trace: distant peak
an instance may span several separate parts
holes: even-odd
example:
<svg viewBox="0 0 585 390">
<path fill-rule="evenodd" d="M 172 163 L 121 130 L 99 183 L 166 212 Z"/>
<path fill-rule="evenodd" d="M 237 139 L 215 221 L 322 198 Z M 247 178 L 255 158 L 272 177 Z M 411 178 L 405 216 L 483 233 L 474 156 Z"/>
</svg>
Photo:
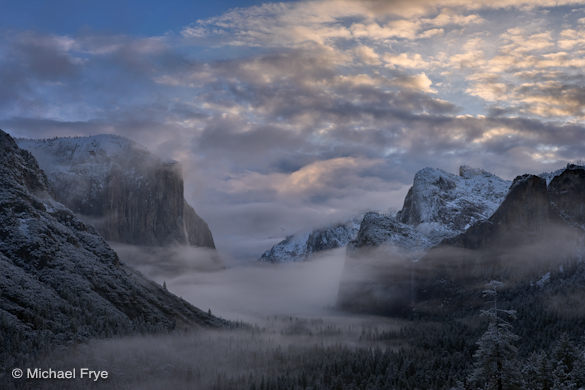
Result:
<svg viewBox="0 0 585 390">
<path fill-rule="evenodd" d="M 120 135 L 107 133 L 98 134 L 85 136 L 81 135 L 77 136 L 65 136 L 61 137 L 39 138 L 17 138 L 17 140 L 37 142 L 45 142 L 49 143 L 54 142 L 83 143 L 97 143 L 101 144 L 106 143 L 111 143 L 133 145 L 141 146 L 138 143 L 130 139 Z"/>
<path fill-rule="evenodd" d="M 52 154 L 68 160 L 84 160 L 91 158 L 102 156 L 112 157 L 119 156 L 125 156 L 131 151 L 148 152 L 147 148 L 127 138 L 113 134 L 97 134 L 99 135 L 85 136 L 59 137 L 40 139 L 25 139 L 21 138 L 16 140 L 19 146 L 28 150 L 32 149 L 37 150 L 51 151 Z"/>
<path fill-rule="evenodd" d="M 454 175 L 443 170 L 439 168 L 426 167 L 416 172 L 414 179 L 415 182 L 423 182 L 436 180 L 437 178 L 446 176 L 449 177 Z"/>
<path fill-rule="evenodd" d="M 585 163 L 568 163 L 565 169 L 568 170 L 580 170 L 585 169 Z"/>
<path fill-rule="evenodd" d="M 514 179 L 510 188 L 510 193 L 514 189 L 524 186 L 535 185 L 541 185 L 545 191 L 547 186 L 545 179 L 539 176 L 530 174 L 524 174 L 518 176 Z"/>
<path fill-rule="evenodd" d="M 418 173 L 437 172 L 443 173 L 446 172 L 439 168 L 430 167 L 426 167 L 421 169 L 417 172 Z"/>
<path fill-rule="evenodd" d="M 494 176 L 492 173 L 487 171 L 480 168 L 474 168 L 467 165 L 461 165 L 459 168 L 459 176 L 465 178 L 469 178 L 477 176 Z"/>
</svg>

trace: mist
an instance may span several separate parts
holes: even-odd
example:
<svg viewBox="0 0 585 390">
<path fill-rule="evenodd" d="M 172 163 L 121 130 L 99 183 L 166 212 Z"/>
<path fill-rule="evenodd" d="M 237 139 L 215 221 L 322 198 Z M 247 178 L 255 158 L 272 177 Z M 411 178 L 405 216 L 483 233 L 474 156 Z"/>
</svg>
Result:
<svg viewBox="0 0 585 390">
<path fill-rule="evenodd" d="M 402 316 L 417 305 L 417 301 L 425 300 L 441 287 L 437 285 L 437 280 L 449 280 L 454 286 L 460 285 L 469 291 L 483 289 L 483 284 L 493 279 L 504 281 L 509 289 L 522 284 L 542 284 L 541 280 L 548 272 L 557 273 L 584 257 L 582 234 L 566 226 L 552 224 L 546 228 L 523 239 L 512 234 L 499 238 L 486 249 L 469 249 L 447 245 L 441 245 L 428 251 L 420 250 L 406 250 L 387 244 L 373 248 L 340 248 L 313 254 L 308 261 L 277 264 L 258 262 L 244 262 L 212 249 L 178 246 L 163 248 L 140 247 L 120 244 L 113 245 L 121 260 L 195 306 L 227 319 L 261 325 L 270 316 L 289 316 L 313 318 L 330 318 L 369 314 Z"/>
<path fill-rule="evenodd" d="M 256 323 L 266 317 L 284 315 L 319 317 L 339 314 L 335 308 L 339 285 L 345 262 L 345 247 L 316 254 L 310 261 L 284 264 L 272 264 L 256 262 L 243 263 L 228 256 L 211 249 L 180 246 L 157 248 L 112 244 L 121 260 L 143 274 L 148 278 L 162 285 L 164 283 L 169 291 L 183 298 L 203 310 L 211 310 L 213 314 L 232 320 L 239 320 Z"/>
<path fill-rule="evenodd" d="M 561 279 L 572 274 L 585 258 L 584 237 L 581 231 L 565 224 L 551 223 L 534 231 L 524 232 L 507 231 L 492 237 L 485 237 L 486 245 L 473 249 L 444 242 L 428 250 L 405 250 L 386 244 L 374 248 L 366 247 L 349 249 L 339 289 L 338 307 L 351 312 L 375 314 L 389 316 L 407 316 L 414 311 L 427 314 L 448 313 L 454 310 L 479 310 L 484 303 L 481 295 L 486 283 L 492 280 L 498 280 L 504 283 L 504 290 L 515 294 L 524 289 L 536 289 L 536 293 L 546 293 L 546 285 L 553 279 Z M 559 301 L 576 301 L 575 296 L 547 296 L 544 310 L 563 317 L 574 316 L 568 305 Z M 582 296 L 585 291 L 579 290 L 578 295 Z"/>
<path fill-rule="evenodd" d="M 499 276 L 505 279 L 507 290 L 531 288 L 531 294 L 542 298 L 542 314 L 561 320 L 581 319 L 582 311 L 569 309 L 583 297 L 583 289 L 574 289 L 568 296 L 548 289 L 546 283 L 535 284 L 545 272 L 552 272 L 551 281 L 574 265 L 582 235 L 575 238 L 566 230 L 555 227 L 533 240 L 497 252 L 466 249 L 446 246 L 428 251 L 406 251 L 390 245 L 364 249 L 340 248 L 317 254 L 305 262 L 276 264 L 254 262 L 243 264 L 213 250 L 187 247 L 149 248 L 114 244 L 121 260 L 194 305 L 233 322 L 227 329 L 214 330 L 199 328 L 168 333 L 97 340 L 58 349 L 36 361 L 34 367 L 62 368 L 87 367 L 108 371 L 110 379 L 90 384 L 94 388 L 154 389 L 167 388 L 227 389 L 256 388 L 267 380 L 278 389 L 280 376 L 301 383 L 307 372 L 320 372 L 324 367 L 336 367 L 370 359 L 388 364 L 401 356 L 403 350 L 425 342 L 425 337 L 431 337 L 431 346 L 443 342 L 441 329 L 451 329 L 425 315 L 445 314 L 450 309 L 468 319 L 457 325 L 465 343 L 473 345 L 481 328 L 479 313 L 484 304 L 479 292 L 500 266 Z M 450 306 L 440 302 L 446 295 L 428 297 L 417 295 L 423 287 L 436 294 L 430 278 L 442 285 L 446 274 L 458 283 L 469 283 Z M 30 381 L 39 389 L 76 389 L 87 384 L 81 381 L 51 382 Z M 415 320 L 404 313 L 414 307 L 423 316 Z M 525 303 L 520 295 L 506 304 L 513 308 Z M 439 357 L 432 347 L 429 353 Z"/>
<path fill-rule="evenodd" d="M 342 324 L 338 320 L 310 319 L 287 316 L 269 318 L 262 327 L 245 327 L 233 329 L 215 330 L 203 329 L 160 335 L 126 337 L 104 340 L 95 340 L 70 348 L 63 348 L 52 353 L 37 362 L 36 367 L 50 367 L 54 369 L 70 369 L 74 367 L 88 367 L 108 371 L 109 379 L 92 383 L 90 388 L 105 389 L 117 388 L 130 389 L 233 389 L 249 388 L 265 378 L 275 378 L 283 372 L 293 375 L 301 374 L 305 365 L 316 366 L 328 360 L 334 360 L 355 352 L 375 348 L 380 351 L 394 351 L 403 344 L 393 336 L 403 324 L 396 320 L 372 317 L 346 317 Z M 87 385 L 86 381 L 30 381 L 38 389 L 76 389 Z"/>
<path fill-rule="evenodd" d="M 251 388 L 267 378 L 277 378 L 283 371 L 290 375 L 302 375 L 306 366 L 316 367 L 325 362 L 368 351 L 394 351 L 404 345 L 402 338 L 396 336 L 408 320 L 345 312 L 336 308 L 340 283 L 346 261 L 346 248 L 339 248 L 314 255 L 309 261 L 284 264 L 250 263 L 244 264 L 219 255 L 215 250 L 185 247 L 153 248 L 113 244 L 121 260 L 158 283 L 164 283 L 169 291 L 185 299 L 197 307 L 234 322 L 232 326 L 217 330 L 198 328 L 164 334 L 122 337 L 88 342 L 58 349 L 36 361 L 32 366 L 66 370 L 76 366 L 109 371 L 109 379 L 89 384 L 92 388 L 155 389 L 169 388 L 186 389 L 232 389 Z M 38 389 L 74 389 L 87 386 L 88 382 L 76 381 L 29 381 Z"/>
</svg>

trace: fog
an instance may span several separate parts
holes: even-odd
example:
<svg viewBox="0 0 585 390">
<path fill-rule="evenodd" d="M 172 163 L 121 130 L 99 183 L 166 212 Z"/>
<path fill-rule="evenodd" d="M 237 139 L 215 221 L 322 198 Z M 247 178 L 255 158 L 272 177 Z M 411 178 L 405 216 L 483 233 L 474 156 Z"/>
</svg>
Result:
<svg viewBox="0 0 585 390">
<path fill-rule="evenodd" d="M 233 320 L 239 320 L 256 323 L 268 316 L 285 315 L 319 317 L 340 314 L 334 308 L 345 260 L 345 247 L 314 255 L 310 261 L 284 264 L 275 264 L 256 262 L 242 263 L 209 249 L 187 247 L 151 248 L 114 244 L 115 249 L 123 262 L 138 270 L 148 278 L 160 284 L 165 283 L 168 290 L 204 310 L 210 309 L 216 315 Z"/>
<path fill-rule="evenodd" d="M 79 367 L 108 371 L 109 380 L 93 383 L 86 381 L 29 381 L 37 389 L 75 389 L 89 386 L 99 389 L 119 388 L 124 389 L 239 389 L 257 385 L 266 378 L 275 378 L 284 371 L 295 376 L 309 366 L 317 366 L 323 362 L 342 357 L 353 351 L 375 348 L 382 351 L 400 347 L 402 342 L 396 335 L 407 320 L 343 312 L 335 308 L 339 286 L 345 263 L 346 248 L 339 248 L 313 256 L 309 261 L 289 264 L 250 263 L 243 265 L 220 256 L 213 250 L 179 247 L 157 249 L 114 244 L 121 260 L 158 283 L 165 283 L 169 291 L 182 297 L 197 307 L 232 321 L 243 321 L 230 328 L 216 330 L 199 328 L 165 334 L 124 337 L 102 340 L 91 340 L 87 343 L 61 348 L 37 361 L 33 366 L 64 370 Z"/>
<path fill-rule="evenodd" d="M 113 245 L 122 260 L 159 284 L 165 284 L 168 290 L 203 310 L 228 319 L 262 325 L 267 318 L 273 316 L 290 316 L 312 318 L 344 318 L 353 313 L 404 314 L 437 287 L 437 279 L 448 280 L 468 291 L 481 290 L 484 283 L 493 279 L 502 280 L 510 289 L 519 284 L 537 284 L 547 272 L 559 272 L 563 264 L 568 265 L 576 259 L 583 258 L 583 235 L 568 227 L 552 224 L 545 229 L 522 238 L 511 233 L 496 239 L 489 245 L 489 249 L 473 250 L 443 245 L 428 251 L 408 251 L 385 245 L 375 248 L 349 249 L 341 248 L 314 254 L 309 261 L 279 264 L 256 262 L 241 262 L 214 250 L 188 247 L 148 248 L 117 244 Z"/>
<path fill-rule="evenodd" d="M 81 367 L 108 371 L 110 379 L 90 384 L 93 388 L 150 389 L 170 388 L 185 389 L 235 389 L 256 387 L 267 378 L 277 378 L 285 371 L 289 377 L 317 370 L 325 360 L 329 364 L 349 355 L 358 360 L 360 351 L 394 351 L 411 343 L 400 331 L 433 323 L 422 320 L 412 321 L 398 315 L 405 308 L 412 308 L 413 298 L 424 299 L 415 304 L 419 313 L 437 313 L 441 310 L 432 297 L 417 296 L 418 283 L 423 284 L 432 293 L 437 279 L 447 276 L 455 283 L 467 283 L 463 289 L 478 292 L 476 301 L 463 300 L 469 317 L 477 317 L 484 302 L 479 293 L 497 268 L 508 289 L 521 285 L 534 285 L 546 272 L 563 273 L 563 265 L 569 268 L 576 258 L 582 255 L 582 235 L 574 236 L 572 230 L 551 228 L 541 234 L 507 248 L 495 246 L 488 251 L 443 247 L 426 253 L 405 251 L 386 245 L 361 250 L 341 248 L 320 253 L 303 262 L 284 264 L 251 263 L 243 264 L 213 250 L 187 247 L 151 248 L 114 244 L 121 260 L 194 305 L 226 319 L 239 322 L 226 329 L 209 329 L 197 328 L 187 331 L 99 340 L 61 348 L 35 362 L 34 367 L 50 367 L 54 369 Z M 568 294 L 544 293 L 542 309 L 562 319 L 581 318 L 582 310 L 574 311 L 569 306 L 577 307 L 582 297 L 581 289 Z M 85 388 L 88 382 L 78 381 L 30 381 L 39 389 L 68 389 Z M 343 311 L 338 307 L 338 295 L 341 291 Z M 390 314 L 394 316 L 376 316 L 366 312 Z"/>
<path fill-rule="evenodd" d="M 546 225 L 518 231 L 512 229 L 482 236 L 483 243 L 476 250 L 443 243 L 427 251 L 405 251 L 386 245 L 373 248 L 363 248 L 350 251 L 346 260 L 339 292 L 339 306 L 346 310 L 393 316 L 403 316 L 414 311 L 438 314 L 437 309 L 447 314 L 464 306 L 473 313 L 485 304 L 481 294 L 489 280 L 498 280 L 504 283 L 504 289 L 512 291 L 512 296 L 522 289 L 533 288 L 546 295 L 550 294 L 543 289 L 553 279 L 567 278 L 585 258 L 584 236 L 581 231 L 565 224 L 549 223 Z M 566 304 L 561 305 L 562 297 L 551 296 L 546 298 L 545 310 L 566 318 L 570 310 Z M 577 302 L 574 297 L 565 297 L 565 301 Z M 445 301 L 453 302 L 448 306 Z"/>
<path fill-rule="evenodd" d="M 69 348 L 61 348 L 42 359 L 33 367 L 48 367 L 65 370 L 75 367 L 87 367 L 91 369 L 108 371 L 109 379 L 93 383 L 81 380 L 67 381 L 29 381 L 38 389 L 75 389 L 79 388 L 120 389 L 247 389 L 252 384 L 258 384 L 266 378 L 275 378 L 284 371 L 290 374 L 300 373 L 308 365 L 317 366 L 325 360 L 335 359 L 352 351 L 374 347 L 380 350 L 393 350 L 401 346 L 401 341 L 389 339 L 388 335 L 399 330 L 401 323 L 395 320 L 362 317 L 344 318 L 348 321 L 342 324 L 337 320 L 312 319 L 289 317 L 271 317 L 262 327 L 216 330 L 203 329 L 159 335 L 125 337 L 103 340 L 95 340 Z"/>
</svg>

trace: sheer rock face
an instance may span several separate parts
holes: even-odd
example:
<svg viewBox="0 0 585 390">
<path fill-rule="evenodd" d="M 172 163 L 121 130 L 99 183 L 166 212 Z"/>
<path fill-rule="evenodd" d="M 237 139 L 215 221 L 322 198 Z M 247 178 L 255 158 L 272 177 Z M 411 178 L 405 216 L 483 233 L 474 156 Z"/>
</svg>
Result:
<svg viewBox="0 0 585 390">
<path fill-rule="evenodd" d="M 94 225 L 107 240 L 142 245 L 186 244 L 195 246 L 214 247 L 213 239 L 208 226 L 183 199 L 183 181 L 180 166 L 174 161 L 163 161 L 129 140 L 114 135 L 100 135 L 89 137 L 59 138 L 44 140 L 17 140 L 21 148 L 29 150 L 37 159 L 41 167 L 46 173 L 56 200 L 64 204 L 86 221 Z"/>
<path fill-rule="evenodd" d="M 551 212 L 548 193 L 545 179 L 534 175 L 523 175 L 515 179 L 504 201 L 498 209 L 488 220 L 477 223 L 466 231 L 459 235 L 450 239 L 446 239 L 442 244 L 471 249 L 482 248 L 496 241 L 502 244 L 507 242 L 512 243 L 519 239 L 530 239 L 531 235 L 537 234 L 548 227 L 554 218 Z"/>
<path fill-rule="evenodd" d="M 89 337 L 100 337 L 144 331 L 168 330 L 183 326 L 204 325 L 221 326 L 224 322 L 194 307 L 122 264 L 116 254 L 94 228 L 82 222 L 69 210 L 50 196 L 47 179 L 30 153 L 19 148 L 10 136 L 0 130 L 0 270 L 0 345 L 0 363 L 10 364 L 22 352 L 30 353 L 56 343 L 64 343 Z"/>
<path fill-rule="evenodd" d="M 585 167 L 571 164 L 560 174 L 554 177 L 550 183 L 548 190 L 552 209 L 562 218 L 569 223 L 580 227 L 585 231 Z"/>
<path fill-rule="evenodd" d="M 537 230 L 550 222 L 551 215 L 547 190 L 546 180 L 534 175 L 523 175 L 515 178 L 503 202 L 498 209 L 490 219 L 494 224 L 499 225 L 508 230 L 528 231 Z"/>
<path fill-rule="evenodd" d="M 206 223 L 185 200 L 184 202 L 183 211 L 184 212 L 183 219 L 184 217 L 185 235 L 188 241 L 187 244 L 194 246 L 200 246 L 212 248 L 215 248 L 211 231 Z"/>
</svg>

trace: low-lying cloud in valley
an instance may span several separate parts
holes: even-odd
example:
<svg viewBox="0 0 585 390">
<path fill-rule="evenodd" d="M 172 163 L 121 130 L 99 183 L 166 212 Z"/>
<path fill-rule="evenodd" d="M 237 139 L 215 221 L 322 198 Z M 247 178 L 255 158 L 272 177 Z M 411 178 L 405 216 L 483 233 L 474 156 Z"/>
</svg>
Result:
<svg viewBox="0 0 585 390">
<path fill-rule="evenodd" d="M 345 261 L 345 247 L 314 256 L 311 261 L 279 265 L 262 263 L 250 263 L 243 265 L 224 257 L 220 258 L 216 251 L 199 248 L 181 247 L 155 249 L 116 244 L 114 247 L 122 260 L 159 284 L 165 283 L 168 290 L 204 310 L 210 309 L 214 314 L 233 320 L 241 320 L 254 323 L 263 322 L 268 316 L 284 316 L 288 315 L 316 317 L 340 314 L 335 308 L 340 280 Z"/>
</svg>

